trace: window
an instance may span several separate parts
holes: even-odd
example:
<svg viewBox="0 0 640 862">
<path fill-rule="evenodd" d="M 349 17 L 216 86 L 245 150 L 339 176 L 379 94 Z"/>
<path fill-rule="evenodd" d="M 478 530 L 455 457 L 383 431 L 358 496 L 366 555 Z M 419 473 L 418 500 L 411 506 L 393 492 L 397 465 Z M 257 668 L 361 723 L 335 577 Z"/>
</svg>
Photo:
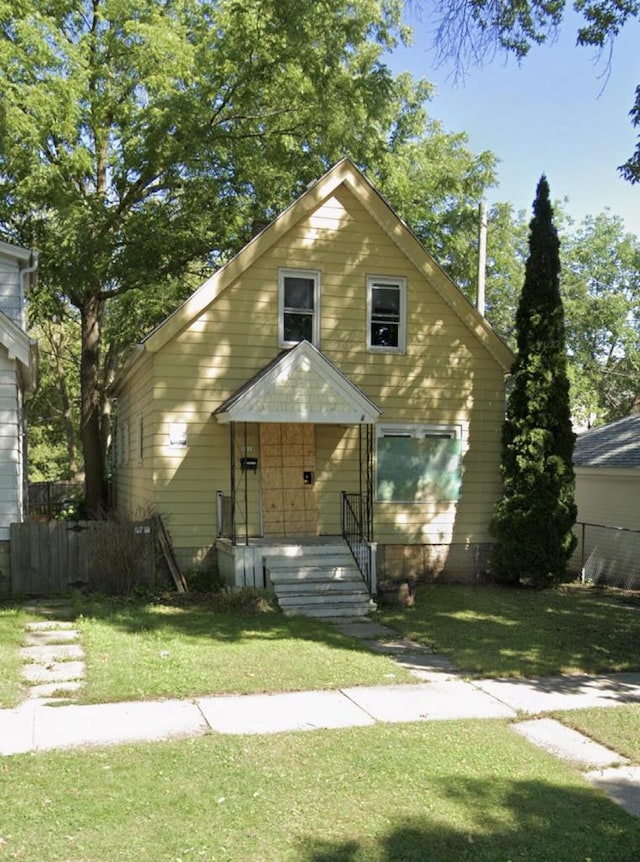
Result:
<svg viewBox="0 0 640 862">
<path fill-rule="evenodd" d="M 406 278 L 369 276 L 367 280 L 367 307 L 368 311 L 367 332 L 367 347 L 371 350 L 383 352 L 404 352 L 406 348 Z"/>
<path fill-rule="evenodd" d="M 410 426 L 378 426 L 377 438 L 376 485 L 376 500 L 386 502 L 407 502 L 414 503 L 456 501 L 459 497 L 461 481 L 461 430 L 459 426 L 429 426 L 414 425 Z"/>
<path fill-rule="evenodd" d="M 317 347 L 319 342 L 319 290 L 320 276 L 318 272 L 306 270 L 279 270 L 279 345 L 284 346 L 292 346 L 306 339 Z"/>
<path fill-rule="evenodd" d="M 140 414 L 137 419 L 136 436 L 136 462 L 138 466 L 143 465 L 143 418 Z"/>
</svg>

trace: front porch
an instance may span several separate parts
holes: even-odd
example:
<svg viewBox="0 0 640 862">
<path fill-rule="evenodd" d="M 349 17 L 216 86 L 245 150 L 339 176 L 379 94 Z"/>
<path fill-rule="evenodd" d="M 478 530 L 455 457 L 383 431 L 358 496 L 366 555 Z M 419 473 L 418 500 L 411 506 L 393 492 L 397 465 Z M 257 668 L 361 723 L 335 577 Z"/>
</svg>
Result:
<svg viewBox="0 0 640 862">
<path fill-rule="evenodd" d="M 244 544 L 235 544 L 228 538 L 219 537 L 216 542 L 219 573 L 231 586 L 273 589 L 284 612 L 320 617 L 363 616 L 374 610 L 373 597 L 377 590 L 375 574 L 375 543 L 368 543 L 363 552 L 367 558 L 365 577 L 347 540 L 340 536 L 319 536 L 299 539 L 251 538 Z"/>
<path fill-rule="evenodd" d="M 376 590 L 372 506 L 373 425 L 381 410 L 319 351 L 306 341 L 282 353 L 223 403 L 213 414 L 218 422 L 229 427 L 229 492 L 217 491 L 217 551 L 219 572 L 231 586 L 273 587 L 289 597 L 280 604 L 289 607 L 293 586 L 280 586 L 282 579 L 306 583 L 307 593 L 324 594 L 339 603 L 336 593 L 347 594 L 346 580 L 352 582 L 361 604 L 363 595 L 367 603 Z"/>
</svg>

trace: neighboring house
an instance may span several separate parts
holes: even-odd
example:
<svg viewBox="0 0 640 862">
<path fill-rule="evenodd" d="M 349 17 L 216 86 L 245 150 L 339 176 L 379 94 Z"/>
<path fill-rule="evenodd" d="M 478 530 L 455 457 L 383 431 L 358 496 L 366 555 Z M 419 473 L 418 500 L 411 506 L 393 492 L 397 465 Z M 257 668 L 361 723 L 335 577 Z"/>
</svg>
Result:
<svg viewBox="0 0 640 862">
<path fill-rule="evenodd" d="M 356 166 L 346 158 L 310 187 L 131 352 L 111 391 L 117 400 L 114 465 L 115 502 L 120 511 L 136 517 L 154 509 L 164 517 L 183 568 L 214 557 L 221 573 L 231 583 L 263 585 L 272 573 L 269 555 L 304 555 L 324 540 L 348 534 L 362 569 L 383 578 L 409 575 L 472 580 L 480 575 L 490 539 L 488 524 L 502 485 L 499 476 L 505 381 L 513 355 Z"/>
<path fill-rule="evenodd" d="M 26 479 L 25 434 L 26 430 L 24 408 L 25 403 L 34 391 L 37 362 L 36 345 L 25 333 L 25 292 L 36 279 L 37 253 L 5 242 L 0 242 L 0 498 L 0 555 L 8 555 L 9 524 L 23 520 Z M 6 560 L 0 560 L 0 568 L 6 571 L 8 567 Z"/>
<path fill-rule="evenodd" d="M 632 589 L 640 588 L 640 414 L 635 414 L 611 423 L 588 430 L 577 437 L 574 450 L 574 465 L 576 485 L 576 501 L 578 509 L 576 532 L 578 543 L 571 565 L 586 582 Z"/>
<path fill-rule="evenodd" d="M 640 413 L 583 432 L 577 437 L 574 452 L 574 466 L 576 477 L 576 500 L 578 508 L 578 521 L 594 524 L 640 530 Z"/>
</svg>

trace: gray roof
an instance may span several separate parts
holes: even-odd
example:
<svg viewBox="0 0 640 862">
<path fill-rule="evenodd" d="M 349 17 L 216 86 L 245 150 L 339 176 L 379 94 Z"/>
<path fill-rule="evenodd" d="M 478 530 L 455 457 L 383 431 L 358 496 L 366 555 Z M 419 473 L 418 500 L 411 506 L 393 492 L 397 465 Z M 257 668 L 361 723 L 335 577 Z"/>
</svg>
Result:
<svg viewBox="0 0 640 862">
<path fill-rule="evenodd" d="M 575 466 L 606 467 L 640 467 L 640 413 L 591 429 L 579 435 L 576 440 L 573 460 Z"/>
</svg>

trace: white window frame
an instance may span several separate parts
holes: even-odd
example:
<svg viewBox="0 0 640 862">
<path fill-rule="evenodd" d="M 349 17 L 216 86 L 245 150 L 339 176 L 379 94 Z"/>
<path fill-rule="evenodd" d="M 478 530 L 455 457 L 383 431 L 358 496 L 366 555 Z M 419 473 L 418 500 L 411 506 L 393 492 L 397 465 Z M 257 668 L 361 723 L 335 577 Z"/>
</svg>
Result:
<svg viewBox="0 0 640 862">
<path fill-rule="evenodd" d="M 367 348 L 370 352 L 401 354 L 406 353 L 407 316 L 407 277 L 375 275 L 367 275 Z M 398 346 L 384 346 L 372 344 L 373 304 L 373 292 L 375 287 L 390 287 L 398 289 L 400 301 L 399 305 Z"/>
<path fill-rule="evenodd" d="M 314 306 L 312 314 L 312 345 L 320 347 L 320 272 L 315 270 L 283 268 L 278 270 L 278 342 L 280 347 L 294 347 L 298 342 L 285 340 L 284 333 L 284 323 L 285 307 L 284 303 L 285 287 L 285 281 L 287 277 L 298 278 L 309 278 L 314 280 Z"/>
<path fill-rule="evenodd" d="M 432 437 L 451 439 L 460 441 L 462 446 L 463 439 L 462 426 L 458 424 L 441 424 L 396 423 L 392 424 L 376 425 L 375 497 L 376 501 L 394 505 L 424 505 L 433 502 L 457 502 L 459 498 L 447 499 L 443 498 L 419 500 L 413 499 L 405 500 L 384 498 L 379 495 L 378 454 L 378 443 L 381 438 L 398 437 L 421 439 Z M 462 461 L 459 468 L 462 472 Z M 461 451 L 460 458 L 462 459 L 463 451 Z"/>
</svg>

